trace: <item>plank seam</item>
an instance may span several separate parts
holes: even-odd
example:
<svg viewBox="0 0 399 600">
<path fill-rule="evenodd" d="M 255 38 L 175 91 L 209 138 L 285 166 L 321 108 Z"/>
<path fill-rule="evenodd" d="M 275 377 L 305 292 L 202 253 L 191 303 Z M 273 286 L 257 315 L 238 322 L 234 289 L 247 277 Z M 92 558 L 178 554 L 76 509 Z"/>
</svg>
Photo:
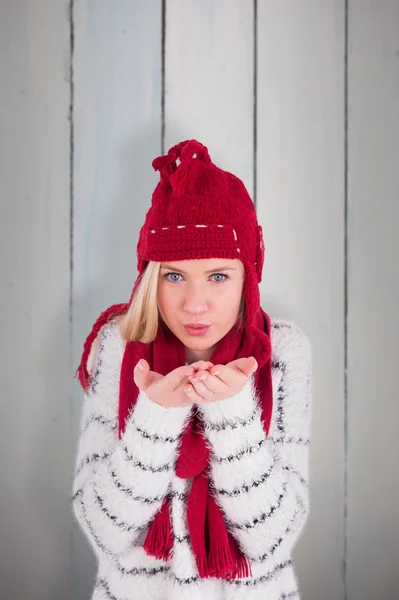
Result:
<svg viewBox="0 0 399 600">
<path fill-rule="evenodd" d="M 253 12 L 254 16 L 253 21 L 253 36 L 254 40 L 253 55 L 253 61 L 254 65 L 253 70 L 253 200 L 256 211 L 257 207 L 257 13 L 257 0 L 254 0 Z"/>
<path fill-rule="evenodd" d="M 344 508 L 344 538 L 343 561 L 343 578 L 344 600 L 348 600 L 347 577 L 347 549 L 348 545 L 347 532 L 348 490 L 348 301 L 348 197 L 348 4 L 349 0 L 345 0 L 344 49 L 344 296 L 345 294 L 344 303 Z"/>
</svg>

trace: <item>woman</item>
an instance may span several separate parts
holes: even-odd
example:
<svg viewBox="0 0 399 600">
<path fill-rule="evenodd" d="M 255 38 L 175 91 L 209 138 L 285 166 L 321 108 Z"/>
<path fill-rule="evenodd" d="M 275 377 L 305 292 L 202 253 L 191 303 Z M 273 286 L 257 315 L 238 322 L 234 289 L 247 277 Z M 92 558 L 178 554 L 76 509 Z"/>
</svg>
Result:
<svg viewBox="0 0 399 600">
<path fill-rule="evenodd" d="M 306 335 L 291 322 L 270 319 L 260 306 L 259 290 L 264 254 L 262 234 L 251 199 L 241 180 L 213 164 L 205 147 L 194 139 L 175 146 L 152 162 L 161 175 L 137 243 L 139 273 L 128 304 L 113 305 L 99 317 L 86 341 L 78 374 L 85 391 L 73 492 L 73 510 L 98 559 L 98 573 L 92 599 L 145 600 L 217 599 L 267 599 L 300 598 L 291 553 L 308 516 L 308 459 L 311 383 L 311 349 Z"/>
</svg>

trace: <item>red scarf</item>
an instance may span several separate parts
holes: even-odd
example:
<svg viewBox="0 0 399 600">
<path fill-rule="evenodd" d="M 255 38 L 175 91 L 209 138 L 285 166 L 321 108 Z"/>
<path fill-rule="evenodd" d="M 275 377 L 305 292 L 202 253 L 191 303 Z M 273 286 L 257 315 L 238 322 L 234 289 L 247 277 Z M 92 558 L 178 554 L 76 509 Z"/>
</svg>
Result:
<svg viewBox="0 0 399 600">
<path fill-rule="evenodd" d="M 252 577 L 250 565 L 231 533 L 227 530 L 222 512 L 209 488 L 209 451 L 204 438 L 202 422 L 197 412 L 193 411 L 184 432 L 175 470 L 178 477 L 183 479 L 194 478 L 187 502 L 187 519 L 192 548 L 201 578 L 214 577 L 228 580 L 240 577 Z M 254 356 L 259 364 L 255 375 L 255 384 L 262 411 L 262 420 L 265 432 L 269 431 L 273 403 L 271 368 L 270 317 L 259 307 L 256 313 L 252 327 L 233 327 L 217 345 L 210 359 L 213 364 L 226 364 L 238 358 Z M 133 369 L 141 357 L 148 361 L 151 370 L 163 375 L 186 363 L 185 347 L 165 325 L 160 324 L 155 341 L 147 345 L 140 342 L 127 342 L 121 366 L 119 407 L 119 438 L 124 430 L 128 413 L 136 403 L 139 391 L 133 379 Z M 173 540 L 170 513 L 170 499 L 168 495 L 151 525 L 144 544 L 147 553 L 163 560 L 170 559 L 173 549 Z"/>
</svg>

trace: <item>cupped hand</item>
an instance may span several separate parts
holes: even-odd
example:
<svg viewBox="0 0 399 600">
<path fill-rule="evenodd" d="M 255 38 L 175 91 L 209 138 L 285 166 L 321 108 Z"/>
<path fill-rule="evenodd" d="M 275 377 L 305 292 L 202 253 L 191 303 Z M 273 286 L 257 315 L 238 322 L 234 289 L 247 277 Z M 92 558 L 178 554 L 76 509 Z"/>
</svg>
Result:
<svg viewBox="0 0 399 600">
<path fill-rule="evenodd" d="M 188 382 L 183 387 L 185 395 L 194 403 L 201 405 L 230 397 L 240 392 L 249 380 L 258 367 L 257 360 L 253 357 L 237 359 L 225 365 L 214 365 L 209 368 L 200 367 L 195 369 L 195 372 L 188 376 Z M 198 364 L 193 362 L 192 367 Z"/>
<path fill-rule="evenodd" d="M 184 391 L 184 387 L 188 384 L 188 376 L 194 373 L 198 369 L 206 369 L 213 364 L 206 361 L 199 361 L 191 365 L 179 367 L 173 370 L 165 376 L 151 370 L 147 361 L 141 358 L 134 369 L 134 380 L 138 388 L 146 393 L 147 396 L 154 402 L 166 407 L 175 407 L 191 405 L 192 401 Z"/>
</svg>

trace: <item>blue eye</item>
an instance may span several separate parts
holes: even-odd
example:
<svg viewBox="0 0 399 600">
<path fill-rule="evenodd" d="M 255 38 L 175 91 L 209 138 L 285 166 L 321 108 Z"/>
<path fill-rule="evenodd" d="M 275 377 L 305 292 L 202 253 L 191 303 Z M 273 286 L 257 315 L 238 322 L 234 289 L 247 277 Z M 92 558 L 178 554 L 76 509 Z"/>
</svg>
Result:
<svg viewBox="0 0 399 600">
<path fill-rule="evenodd" d="M 216 273 L 211 276 L 216 277 L 221 277 L 222 279 L 213 280 L 217 283 L 221 283 L 228 279 L 228 276 L 224 274 L 220 273 Z"/>
<path fill-rule="evenodd" d="M 169 272 L 170 273 L 166 273 L 164 277 L 169 281 L 174 282 L 180 281 L 177 279 L 168 278 L 171 276 L 181 277 L 181 275 L 177 273 Z"/>
</svg>

